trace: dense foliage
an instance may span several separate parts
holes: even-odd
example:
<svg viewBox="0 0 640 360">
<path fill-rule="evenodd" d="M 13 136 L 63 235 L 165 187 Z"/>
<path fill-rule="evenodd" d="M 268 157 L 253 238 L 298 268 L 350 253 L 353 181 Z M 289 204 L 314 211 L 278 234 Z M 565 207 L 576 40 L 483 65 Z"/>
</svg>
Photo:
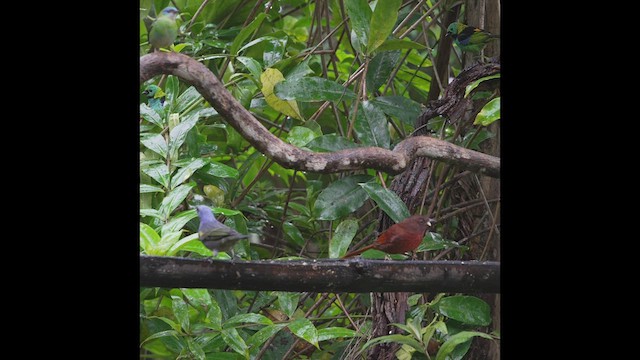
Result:
<svg viewBox="0 0 640 360">
<path fill-rule="evenodd" d="M 199 60 L 221 79 L 233 96 L 273 133 L 291 144 L 315 151 L 332 151 L 366 145 L 390 148 L 411 133 L 432 86 L 442 86 L 447 79 L 435 79 L 432 67 L 438 42 L 447 27 L 436 20 L 447 8 L 429 1 L 417 11 L 407 16 L 417 1 L 401 8 L 401 0 L 377 1 L 355 0 L 312 2 L 298 0 L 260 1 L 185 1 L 171 1 L 179 10 L 179 35 L 172 50 Z M 212 252 L 197 239 L 198 218 L 193 206 L 202 204 L 212 207 L 219 219 L 240 232 L 258 234 L 259 244 L 243 239 L 234 248 L 235 255 L 245 260 L 307 258 L 339 258 L 358 242 L 373 240 L 379 210 L 397 222 L 411 214 L 397 194 L 387 189 L 391 176 L 370 170 L 342 174 L 322 175 L 285 169 L 251 147 L 193 88 L 172 76 L 161 76 L 140 86 L 140 253 L 159 256 L 212 257 Z M 405 333 L 370 339 L 371 319 L 367 315 L 371 300 L 368 294 L 335 294 L 235 291 L 212 289 L 190 289 L 140 288 L 140 332 L 141 358 L 245 359 L 338 358 L 346 351 L 354 354 L 382 342 L 401 342 L 400 358 L 460 359 L 467 352 L 474 337 L 496 339 L 482 330 L 491 323 L 490 305 L 477 297 L 460 294 L 415 294 L 409 298 L 410 311 L 404 324 L 394 324 Z M 453 124 L 441 118 L 429 121 L 428 132 L 453 143 L 476 150 L 493 135 L 486 126 L 500 118 L 497 94 L 477 94 L 487 103 L 472 122 Z M 461 215 L 454 214 L 428 234 L 418 250 L 433 258 L 464 259 L 469 250 L 468 235 L 460 228 Z M 157 0 L 140 3 L 140 56 L 149 51 L 147 34 L 153 17 L 170 2 Z M 452 196 L 438 204 L 436 216 L 453 213 L 463 201 Z M 454 47 L 450 60 L 451 77 L 460 73 L 460 52 Z M 362 255 L 366 258 L 385 258 L 382 252 L 371 250 Z M 441 165 L 434 170 L 434 177 L 444 170 Z M 224 251 L 217 258 L 230 258 Z"/>
</svg>

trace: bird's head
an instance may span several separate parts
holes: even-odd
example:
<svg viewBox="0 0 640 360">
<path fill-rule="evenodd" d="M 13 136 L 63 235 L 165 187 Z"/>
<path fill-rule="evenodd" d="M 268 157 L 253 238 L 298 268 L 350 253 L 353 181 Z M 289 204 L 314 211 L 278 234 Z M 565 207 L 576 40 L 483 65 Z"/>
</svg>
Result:
<svg viewBox="0 0 640 360">
<path fill-rule="evenodd" d="M 457 34 L 458 32 L 458 24 L 457 22 L 453 22 L 448 26 L 447 31 L 445 36 L 450 36 L 453 34 Z"/>
<path fill-rule="evenodd" d="M 201 221 L 206 220 L 215 220 L 215 218 L 212 211 L 209 207 L 203 205 L 199 205 L 195 207 L 198 215 Z"/>
<path fill-rule="evenodd" d="M 160 16 L 165 16 L 170 17 L 170 18 L 175 20 L 175 19 L 179 12 L 177 8 L 173 7 L 170 6 L 165 8 L 161 11 Z"/>
<path fill-rule="evenodd" d="M 143 94 L 152 99 L 160 88 L 156 85 L 149 85 L 143 92 Z"/>
</svg>

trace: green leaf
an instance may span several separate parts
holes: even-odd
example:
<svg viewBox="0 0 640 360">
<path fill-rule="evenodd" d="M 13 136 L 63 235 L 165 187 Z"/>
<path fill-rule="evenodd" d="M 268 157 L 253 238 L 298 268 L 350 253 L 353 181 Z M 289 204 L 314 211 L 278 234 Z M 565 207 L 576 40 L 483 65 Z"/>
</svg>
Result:
<svg viewBox="0 0 640 360">
<path fill-rule="evenodd" d="M 160 239 L 160 236 L 153 228 L 146 224 L 140 222 L 140 245 L 146 253 L 147 249 L 152 247 L 159 243 Z"/>
<path fill-rule="evenodd" d="M 188 87 L 176 100 L 176 104 L 174 108 L 173 112 L 180 113 L 190 107 L 197 102 L 203 99 L 202 95 L 198 92 L 196 88 L 192 86 Z"/>
<path fill-rule="evenodd" d="M 287 80 L 292 82 L 314 73 L 314 72 L 309 66 L 309 64 L 310 58 L 307 58 L 307 59 L 300 63 L 295 66 L 287 75 Z"/>
<path fill-rule="evenodd" d="M 181 239 L 173 244 L 168 250 L 166 254 L 168 256 L 172 256 L 176 255 L 178 251 L 183 250 L 192 242 L 198 242 L 199 238 L 198 233 L 194 233 Z"/>
<path fill-rule="evenodd" d="M 142 103 L 144 104 L 140 104 L 140 116 L 142 116 L 144 120 L 148 121 L 156 125 L 161 128 L 163 127 L 163 122 L 160 116 L 156 111 L 151 108 L 146 104 Z"/>
<path fill-rule="evenodd" d="M 239 49 L 243 42 L 261 25 L 262 21 L 266 18 L 266 14 L 264 12 L 260 12 L 251 23 L 242 29 L 234 39 L 234 40 L 230 47 L 229 52 L 232 55 L 237 55 Z"/>
<path fill-rule="evenodd" d="M 153 248 L 147 253 L 150 255 L 165 256 L 169 256 L 174 255 L 169 253 L 170 248 L 174 246 L 179 240 L 182 235 L 182 232 L 170 232 L 168 233 L 163 233 L 160 242 Z"/>
<path fill-rule="evenodd" d="M 223 327 L 225 329 L 229 328 L 234 327 L 239 324 L 248 323 L 270 325 L 274 323 L 268 318 L 260 314 L 254 313 L 243 313 L 245 314 L 240 314 L 232 317 L 226 320 Z"/>
<path fill-rule="evenodd" d="M 488 102 L 481 110 L 478 114 L 473 124 L 475 125 L 479 124 L 483 126 L 487 126 L 500 118 L 500 97 L 497 97 Z"/>
<path fill-rule="evenodd" d="M 500 74 L 495 74 L 485 77 L 481 78 L 473 82 L 466 87 L 464 96 L 467 97 L 471 91 L 472 91 L 481 83 L 487 80 L 493 79 L 500 78 Z"/>
<path fill-rule="evenodd" d="M 174 189 L 163 199 L 161 204 L 159 208 L 160 213 L 166 218 L 181 204 L 188 195 L 191 190 L 195 185 L 189 184 L 180 185 Z"/>
<path fill-rule="evenodd" d="M 318 334 L 317 330 L 311 321 L 305 318 L 299 318 L 294 321 L 288 324 L 288 328 L 290 329 L 292 333 L 301 338 L 312 344 L 319 349 L 318 338 Z"/>
<path fill-rule="evenodd" d="M 148 337 L 143 341 L 141 342 L 140 346 L 154 339 L 160 338 L 162 337 L 171 336 L 177 339 L 178 339 L 178 332 L 174 330 L 164 330 L 166 331 L 161 331 L 153 334 Z"/>
<path fill-rule="evenodd" d="M 189 163 L 185 166 L 180 168 L 175 174 L 171 180 L 171 185 L 175 187 L 176 186 L 186 181 L 198 170 L 208 164 L 208 162 L 201 158 L 196 158 Z"/>
<path fill-rule="evenodd" d="M 378 147 L 389 148 L 390 144 L 390 134 L 388 129 L 386 117 L 382 111 L 369 101 L 363 101 L 361 106 L 357 113 L 354 129 L 359 139 L 363 144 Z"/>
<path fill-rule="evenodd" d="M 390 190 L 383 187 L 377 183 L 372 182 L 370 183 L 361 183 L 360 185 L 384 212 L 396 223 L 400 222 L 407 218 L 411 215 L 406 205 L 397 194 Z"/>
<path fill-rule="evenodd" d="M 297 245 L 301 247 L 304 245 L 305 241 L 303 236 L 300 230 L 292 223 L 288 221 L 283 223 L 283 229 L 286 236 L 290 239 Z"/>
<path fill-rule="evenodd" d="M 222 329 L 221 322 L 222 324 L 222 311 L 217 301 L 213 298 L 211 298 L 211 304 L 206 316 L 205 321 L 211 324 L 211 328 L 218 331 Z"/>
<path fill-rule="evenodd" d="M 263 52 L 263 62 L 265 67 L 270 67 L 282 60 L 285 50 L 287 43 L 287 38 L 277 38 L 268 41 Z"/>
<path fill-rule="evenodd" d="M 289 132 L 287 136 L 287 141 L 293 145 L 299 147 L 303 147 L 318 135 L 312 130 L 306 127 L 300 126 L 294 126 Z"/>
<path fill-rule="evenodd" d="M 196 124 L 199 118 L 197 114 L 193 114 L 184 119 L 177 125 L 171 129 L 170 134 L 169 146 L 172 151 L 177 151 L 178 149 L 184 142 L 186 140 L 187 134 Z"/>
<path fill-rule="evenodd" d="M 201 169 L 207 174 L 215 177 L 224 178 L 238 178 L 239 174 L 238 170 L 227 165 L 213 161 L 209 161 L 209 164 Z"/>
<path fill-rule="evenodd" d="M 490 306 L 485 301 L 473 296 L 452 296 L 443 298 L 434 306 L 434 310 L 445 316 L 469 325 L 488 326 L 491 322 Z"/>
<path fill-rule="evenodd" d="M 406 335 L 394 334 L 392 335 L 388 335 L 375 338 L 368 341 L 363 345 L 362 349 L 363 351 L 368 348 L 379 343 L 397 342 L 397 343 L 409 345 L 417 351 L 423 354 L 426 354 L 421 344 L 415 339 Z"/>
<path fill-rule="evenodd" d="M 164 189 L 163 189 L 159 187 L 146 184 L 140 184 L 140 193 L 148 193 L 157 192 L 164 193 Z"/>
<path fill-rule="evenodd" d="M 164 220 L 162 216 L 158 210 L 154 209 L 148 209 L 144 208 L 146 209 L 140 209 L 139 213 L 140 213 L 141 216 L 145 217 L 147 216 L 156 218 L 162 221 Z"/>
<path fill-rule="evenodd" d="M 166 98 L 165 103 L 169 104 L 167 108 L 165 108 L 166 113 L 169 114 L 174 113 L 173 108 L 175 104 L 175 100 L 179 95 L 180 82 L 178 78 L 172 75 L 168 75 L 165 87 Z"/>
<path fill-rule="evenodd" d="M 297 308 L 300 297 L 300 293 L 295 292 L 291 292 L 277 291 L 275 293 L 278 299 L 279 309 L 283 312 L 289 317 L 291 317 Z"/>
<path fill-rule="evenodd" d="M 207 289 L 187 288 L 181 288 L 183 295 L 188 299 L 190 304 L 196 307 L 207 308 L 212 305 L 212 299 Z"/>
<path fill-rule="evenodd" d="M 176 318 L 180 324 L 181 328 L 186 332 L 190 329 L 189 315 L 188 310 L 188 306 L 182 298 L 178 296 L 171 296 L 172 300 L 172 308 L 173 314 Z"/>
<path fill-rule="evenodd" d="M 146 147 L 150 150 L 158 154 L 163 158 L 166 159 L 168 152 L 168 147 L 166 142 L 163 136 L 159 134 L 154 134 L 150 136 L 144 136 L 140 142 Z"/>
<path fill-rule="evenodd" d="M 221 335 L 225 343 L 232 349 L 236 352 L 244 356 L 249 360 L 249 355 L 248 348 L 245 342 L 238 332 L 234 327 L 229 329 L 224 329 L 221 331 Z"/>
<path fill-rule="evenodd" d="M 182 230 L 185 225 L 191 220 L 197 217 L 196 210 L 190 210 L 184 211 L 175 215 L 166 223 L 162 227 L 161 233 L 169 232 L 173 232 Z"/>
<path fill-rule="evenodd" d="M 402 3 L 402 0 L 386 0 L 382 1 L 378 1 L 371 17 L 371 21 L 369 27 L 369 35 L 367 43 L 367 54 L 370 54 L 374 51 L 388 38 L 392 31 L 397 20 L 399 7 Z"/>
<path fill-rule="evenodd" d="M 170 187 L 169 186 L 169 182 L 170 176 L 169 171 L 167 165 L 163 163 L 155 164 L 154 165 L 146 166 L 141 165 L 141 170 L 146 174 L 166 188 Z"/>
<path fill-rule="evenodd" d="M 332 152 L 345 149 L 357 148 L 357 147 L 361 146 L 348 139 L 337 134 L 328 134 L 326 135 L 318 136 L 306 144 L 306 147 L 314 151 L 327 152 Z"/>
<path fill-rule="evenodd" d="M 427 232 L 424 240 L 416 250 L 416 252 L 438 250 L 450 248 L 465 248 L 461 245 L 454 241 L 444 239 L 441 234 L 433 232 Z"/>
<path fill-rule="evenodd" d="M 288 325 L 285 323 L 281 323 L 279 324 L 275 324 L 266 326 L 261 329 L 254 334 L 247 340 L 247 344 L 252 347 L 259 347 L 270 338 L 274 335 L 278 333 L 282 329 Z"/>
<path fill-rule="evenodd" d="M 322 101 L 329 101 L 352 100 L 356 98 L 356 94 L 351 90 L 333 81 L 324 78 L 316 77 L 304 77 L 293 81 L 287 80 L 280 82 L 275 85 L 274 92 L 277 97 L 283 100 L 295 100 L 303 102 Z"/>
<path fill-rule="evenodd" d="M 244 65 L 256 81 L 259 81 L 261 73 L 262 73 L 262 67 L 259 62 L 252 58 L 248 57 L 238 56 L 236 59 Z"/>
<path fill-rule="evenodd" d="M 489 339 L 493 338 L 489 335 L 481 332 L 469 331 L 462 331 L 451 336 L 441 345 L 439 350 L 436 356 L 435 360 L 446 360 L 447 356 L 449 356 L 455 348 L 457 346 L 477 336 Z"/>
<path fill-rule="evenodd" d="M 401 39 L 403 40 L 397 39 L 388 39 L 383 42 L 376 50 L 379 52 L 393 50 L 412 49 L 416 49 L 421 50 L 426 48 L 426 46 L 422 44 L 412 41 L 407 38 Z"/>
<path fill-rule="evenodd" d="M 326 327 L 328 328 L 318 329 L 318 341 L 323 341 L 332 339 L 337 338 L 351 337 L 355 337 L 358 333 L 354 330 L 340 327 Z"/>
<path fill-rule="evenodd" d="M 368 43 L 368 34 L 370 30 L 370 26 L 372 15 L 372 11 L 368 4 L 367 0 L 346 0 L 345 4 L 351 23 L 351 27 L 361 45 L 363 46 Z M 363 53 L 366 49 L 362 49 Z"/>
<path fill-rule="evenodd" d="M 368 198 L 366 191 L 358 184 L 371 181 L 372 177 L 368 175 L 354 175 L 346 177 L 335 182 L 326 187 L 318 196 L 314 205 L 314 212 L 319 214 L 318 219 L 323 220 L 335 220 L 350 214 L 362 206 Z"/>
<path fill-rule="evenodd" d="M 386 83 L 390 75 L 400 59 L 401 51 L 398 50 L 394 51 L 387 51 L 379 53 L 373 57 L 368 66 L 366 77 L 367 90 L 371 92 L 378 90 L 382 85 Z"/>
<path fill-rule="evenodd" d="M 338 225 L 332 238 L 329 245 L 329 258 L 339 258 L 343 256 L 346 252 L 356 233 L 358 229 L 358 221 L 351 219 L 346 219 Z M 359 184 L 362 186 L 363 184 Z"/>
<path fill-rule="evenodd" d="M 370 101 L 377 107 L 383 111 L 387 115 L 396 117 L 408 125 L 415 126 L 415 122 L 422 112 L 422 108 L 420 104 L 408 98 L 401 96 L 381 96 Z"/>
</svg>

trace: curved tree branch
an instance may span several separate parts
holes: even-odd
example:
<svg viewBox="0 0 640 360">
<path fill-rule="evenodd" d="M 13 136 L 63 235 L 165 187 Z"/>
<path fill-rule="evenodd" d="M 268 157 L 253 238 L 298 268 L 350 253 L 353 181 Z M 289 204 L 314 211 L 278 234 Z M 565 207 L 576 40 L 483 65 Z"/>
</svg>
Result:
<svg viewBox="0 0 640 360">
<path fill-rule="evenodd" d="M 304 150 L 283 141 L 271 133 L 260 123 L 238 102 L 207 67 L 195 60 L 183 54 L 164 52 L 155 52 L 140 57 L 140 84 L 159 74 L 171 74 L 194 86 L 210 105 L 255 148 L 284 167 L 298 170 L 321 173 L 330 173 L 369 168 L 393 174 L 402 173 L 416 157 L 423 156 L 449 163 L 496 178 L 500 178 L 500 159 L 495 157 L 454 145 L 448 142 L 426 136 L 416 136 L 405 139 L 392 150 L 375 147 L 364 147 L 324 153 Z"/>
</svg>

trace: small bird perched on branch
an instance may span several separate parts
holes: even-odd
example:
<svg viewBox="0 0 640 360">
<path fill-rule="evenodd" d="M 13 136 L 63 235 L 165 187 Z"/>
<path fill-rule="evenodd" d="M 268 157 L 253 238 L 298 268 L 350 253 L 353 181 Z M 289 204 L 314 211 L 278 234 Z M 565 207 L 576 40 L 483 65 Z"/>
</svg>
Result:
<svg viewBox="0 0 640 360">
<path fill-rule="evenodd" d="M 206 247 L 213 251 L 213 255 L 216 256 L 219 251 L 229 251 L 238 240 L 249 237 L 249 235 L 244 235 L 239 233 L 235 230 L 219 222 L 214 216 L 213 212 L 208 206 L 199 205 L 195 207 L 200 220 L 198 231 L 199 238 Z"/>
<path fill-rule="evenodd" d="M 480 53 L 488 43 L 498 38 L 498 35 L 494 35 L 485 30 L 473 27 L 460 22 L 454 22 L 449 25 L 445 36 L 451 36 L 454 42 L 462 51 L 474 53 Z"/>
<path fill-rule="evenodd" d="M 146 96 L 148 100 L 148 105 L 158 113 L 162 113 L 163 109 L 163 105 L 165 100 L 165 94 L 161 88 L 156 85 L 151 84 L 141 93 Z"/>
<path fill-rule="evenodd" d="M 374 243 L 346 254 L 341 258 L 349 258 L 360 254 L 369 249 L 374 249 L 382 251 L 389 254 L 400 254 L 415 250 L 421 243 L 427 230 L 435 220 L 422 215 L 414 215 L 391 226 L 381 234 L 378 237 Z"/>
<path fill-rule="evenodd" d="M 174 42 L 178 33 L 178 27 L 176 21 L 176 17 L 178 14 L 177 8 L 173 7 L 166 7 L 161 12 L 152 26 L 148 36 L 152 50 L 163 48 L 169 48 Z"/>
</svg>

